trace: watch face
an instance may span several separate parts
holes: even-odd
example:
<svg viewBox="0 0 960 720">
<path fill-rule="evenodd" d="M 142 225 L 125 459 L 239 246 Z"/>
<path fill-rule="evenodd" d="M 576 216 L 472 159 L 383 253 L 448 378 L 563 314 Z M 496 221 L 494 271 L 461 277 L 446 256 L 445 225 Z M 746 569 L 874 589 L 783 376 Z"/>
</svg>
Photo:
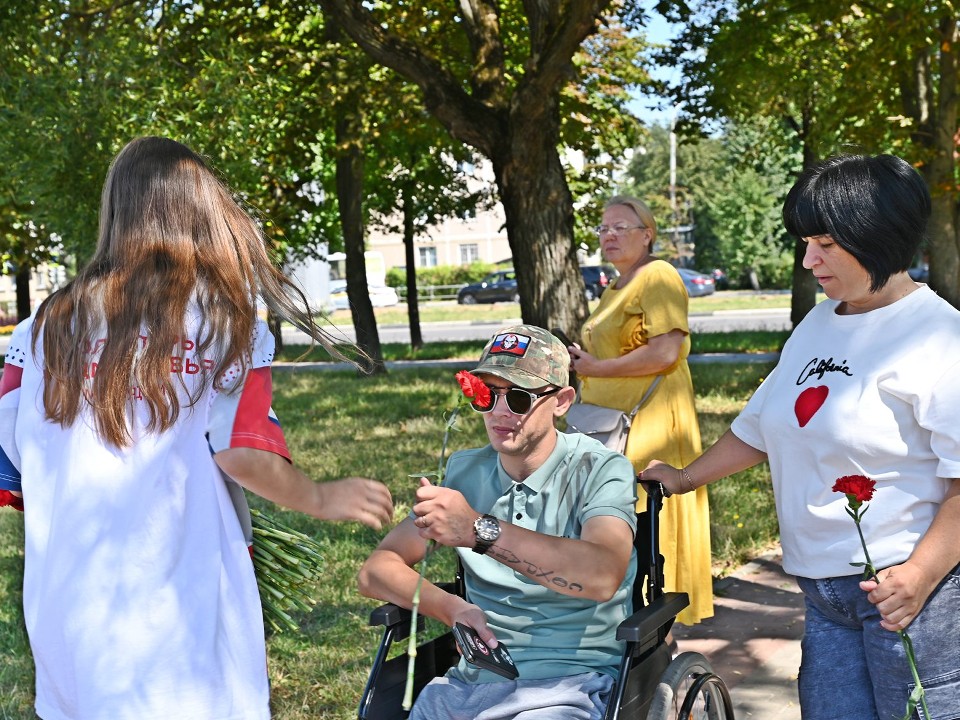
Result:
<svg viewBox="0 0 960 720">
<path fill-rule="evenodd" d="M 499 523 L 496 518 L 485 516 L 478 518 L 474 525 L 476 534 L 479 539 L 488 542 L 493 542 L 499 537 L 500 531 Z"/>
</svg>

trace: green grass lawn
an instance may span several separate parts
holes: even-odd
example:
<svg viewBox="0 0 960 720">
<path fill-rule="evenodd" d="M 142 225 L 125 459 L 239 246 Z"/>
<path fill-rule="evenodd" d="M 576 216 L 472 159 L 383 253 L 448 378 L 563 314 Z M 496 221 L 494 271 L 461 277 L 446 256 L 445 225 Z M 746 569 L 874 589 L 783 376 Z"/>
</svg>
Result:
<svg viewBox="0 0 960 720">
<path fill-rule="evenodd" d="M 766 353 L 779 351 L 789 335 L 789 331 L 737 331 L 720 333 L 691 333 L 691 354 L 718 353 Z M 385 361 L 462 359 L 468 362 L 477 359 L 485 344 L 486 340 L 465 340 L 426 343 L 422 348 L 414 349 L 407 343 L 382 343 L 381 350 Z M 312 348 L 304 345 L 286 345 L 276 354 L 279 361 L 331 362 L 330 356 L 319 345 Z"/>
<path fill-rule="evenodd" d="M 416 484 L 411 475 L 435 469 L 442 435 L 444 409 L 453 407 L 457 391 L 451 370 L 414 368 L 375 377 L 359 377 L 351 371 L 288 371 L 275 373 L 275 405 L 296 461 L 311 476 L 321 481 L 350 474 L 371 476 L 387 483 L 395 499 L 398 522 L 410 509 Z M 266 509 L 287 524 L 314 536 L 324 548 L 325 574 L 314 590 L 319 604 L 312 612 L 298 616 L 303 632 L 274 635 L 268 641 L 274 712 L 276 720 L 353 719 L 379 635 L 367 626 L 367 616 L 376 604 L 357 595 L 355 580 L 358 567 L 383 534 L 354 524 L 330 524 L 278 509 L 254 498 L 252 505 Z M 21 514 L 2 508 L 0 520 L 0 719 L 32 719 L 33 670 L 22 622 L 21 595 L 23 527 Z M 711 522 L 716 575 L 751 557 L 777 539 L 777 525 L 767 469 L 763 465 L 710 486 Z M 692 366 L 704 443 L 710 444 L 723 432 L 771 366 L 767 364 L 699 364 Z M 453 435 L 451 450 L 486 443 L 482 420 L 467 412 Z M 428 573 L 436 579 L 448 576 L 453 556 L 440 553 Z"/>
</svg>

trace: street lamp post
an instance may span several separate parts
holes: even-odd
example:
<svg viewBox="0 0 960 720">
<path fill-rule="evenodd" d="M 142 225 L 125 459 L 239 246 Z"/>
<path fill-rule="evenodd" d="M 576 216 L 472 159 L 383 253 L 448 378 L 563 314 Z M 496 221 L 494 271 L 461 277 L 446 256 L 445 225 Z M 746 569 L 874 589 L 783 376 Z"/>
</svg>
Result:
<svg viewBox="0 0 960 720">
<path fill-rule="evenodd" d="M 672 241 L 679 258 L 680 253 L 679 236 L 679 216 L 677 202 L 677 169 L 676 146 L 676 121 L 680 103 L 674 105 L 671 117 L 669 140 L 670 158 L 670 180 L 669 189 L 672 218 Z"/>
</svg>

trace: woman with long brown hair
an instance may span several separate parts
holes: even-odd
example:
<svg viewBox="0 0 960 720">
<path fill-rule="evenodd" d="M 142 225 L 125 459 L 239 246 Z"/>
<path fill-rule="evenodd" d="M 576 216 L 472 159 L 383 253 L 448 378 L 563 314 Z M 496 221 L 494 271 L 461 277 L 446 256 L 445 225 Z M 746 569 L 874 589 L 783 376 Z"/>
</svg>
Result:
<svg viewBox="0 0 960 720">
<path fill-rule="evenodd" d="M 315 484 L 292 464 L 280 425 L 271 409 L 272 336 L 257 315 L 259 301 L 342 358 L 327 333 L 313 322 L 303 295 L 274 267 L 258 225 L 198 155 L 174 140 L 148 136 L 130 142 L 113 161 L 102 192 L 99 240 L 95 255 L 72 282 L 49 297 L 12 335 L 0 388 L 0 488 L 22 496 L 25 519 L 24 615 L 36 666 L 36 712 L 42 718 L 126 718 L 267 719 L 270 713 L 262 617 L 254 571 L 229 487 L 234 482 L 270 500 L 325 520 L 356 520 L 378 529 L 392 518 L 391 496 L 382 484 L 362 477 Z"/>
</svg>

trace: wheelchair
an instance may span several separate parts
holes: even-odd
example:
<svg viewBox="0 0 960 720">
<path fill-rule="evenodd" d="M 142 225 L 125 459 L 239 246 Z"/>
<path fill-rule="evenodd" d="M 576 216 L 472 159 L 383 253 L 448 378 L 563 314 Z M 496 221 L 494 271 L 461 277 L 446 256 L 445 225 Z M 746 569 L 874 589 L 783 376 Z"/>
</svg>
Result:
<svg viewBox="0 0 960 720">
<path fill-rule="evenodd" d="M 634 542 L 637 553 L 638 570 L 633 589 L 633 614 L 617 627 L 617 639 L 625 643 L 618 680 L 612 689 L 603 720 L 734 720 L 734 712 L 727 688 L 705 657 L 699 653 L 685 652 L 673 658 L 665 640 L 679 612 L 690 604 L 687 593 L 663 592 L 663 559 L 659 552 L 658 517 L 664 497 L 662 485 L 648 486 L 646 508 L 637 515 L 637 531 Z M 401 720 L 408 715 L 402 708 L 408 661 L 406 654 L 388 659 L 392 644 L 410 637 L 411 611 L 387 603 L 371 612 L 370 626 L 383 626 L 383 634 L 361 700 L 358 712 L 358 720 Z M 443 674 L 460 660 L 451 632 L 418 645 L 415 665 L 414 696 L 432 679 Z M 463 595 L 463 581 L 459 574 L 454 582 L 440 585 L 445 590 Z M 423 628 L 421 616 L 417 627 Z"/>
</svg>

